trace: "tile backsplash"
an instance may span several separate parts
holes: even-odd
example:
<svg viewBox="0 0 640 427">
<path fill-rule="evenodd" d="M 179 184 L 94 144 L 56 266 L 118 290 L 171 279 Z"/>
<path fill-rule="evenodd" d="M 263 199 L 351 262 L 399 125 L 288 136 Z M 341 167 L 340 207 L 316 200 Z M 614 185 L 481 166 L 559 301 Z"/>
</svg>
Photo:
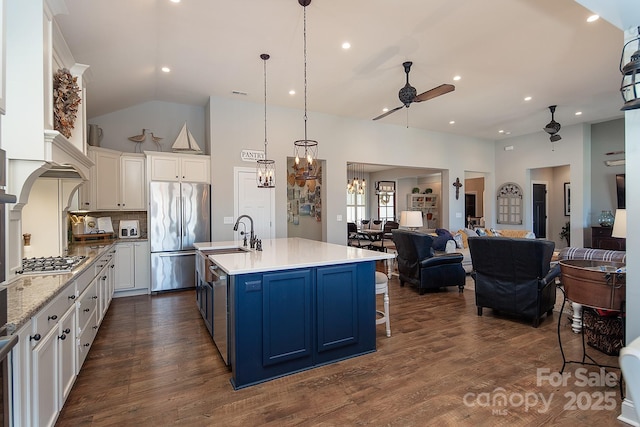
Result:
<svg viewBox="0 0 640 427">
<path fill-rule="evenodd" d="M 147 238 L 147 211 L 92 211 L 85 214 L 98 218 L 105 217 L 110 217 L 112 222 L 113 229 L 116 234 L 121 220 L 138 220 L 140 228 L 139 231 L 140 237 Z M 86 215 L 84 214 L 73 213 L 78 217 L 83 217 Z"/>
</svg>

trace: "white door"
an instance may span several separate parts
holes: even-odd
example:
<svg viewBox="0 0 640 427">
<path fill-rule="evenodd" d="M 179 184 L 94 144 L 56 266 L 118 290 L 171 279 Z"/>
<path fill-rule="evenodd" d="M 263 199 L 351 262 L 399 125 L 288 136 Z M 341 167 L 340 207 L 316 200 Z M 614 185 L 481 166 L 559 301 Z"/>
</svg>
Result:
<svg viewBox="0 0 640 427">
<path fill-rule="evenodd" d="M 235 198 L 234 219 L 243 214 L 249 215 L 254 220 L 254 230 L 256 237 L 263 240 L 275 237 L 274 219 L 275 213 L 275 189 L 258 188 L 256 181 L 256 168 L 248 168 L 234 167 L 235 183 Z M 234 238 L 243 239 L 239 233 L 244 229 L 240 225 Z M 250 230 L 250 222 L 247 220 L 243 220 L 246 224 L 248 234 Z"/>
</svg>

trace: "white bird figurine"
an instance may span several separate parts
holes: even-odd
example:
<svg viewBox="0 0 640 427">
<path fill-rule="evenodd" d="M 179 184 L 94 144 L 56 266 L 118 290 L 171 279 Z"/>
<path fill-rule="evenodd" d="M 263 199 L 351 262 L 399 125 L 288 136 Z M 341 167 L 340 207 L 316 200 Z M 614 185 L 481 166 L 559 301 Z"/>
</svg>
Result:
<svg viewBox="0 0 640 427">
<path fill-rule="evenodd" d="M 133 136 L 132 137 L 128 137 L 128 139 L 136 143 L 135 151 L 142 151 L 140 147 L 143 142 L 145 141 L 146 137 L 146 129 L 142 128 L 142 134 Z"/>
<path fill-rule="evenodd" d="M 151 136 L 153 141 L 157 145 L 159 149 L 158 151 L 162 151 L 162 147 L 160 143 L 160 142 L 163 138 L 162 137 L 158 137 L 153 134 L 153 132 L 151 132 Z"/>
</svg>

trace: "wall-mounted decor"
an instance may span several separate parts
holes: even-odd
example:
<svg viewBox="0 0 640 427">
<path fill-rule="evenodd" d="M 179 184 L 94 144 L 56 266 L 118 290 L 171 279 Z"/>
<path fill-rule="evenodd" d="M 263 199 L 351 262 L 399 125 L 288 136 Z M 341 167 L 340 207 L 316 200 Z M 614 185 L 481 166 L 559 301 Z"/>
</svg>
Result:
<svg viewBox="0 0 640 427">
<path fill-rule="evenodd" d="M 565 181 L 564 186 L 564 216 L 570 216 L 571 209 L 570 206 L 570 183 Z"/>
<path fill-rule="evenodd" d="M 462 188 L 463 184 L 460 182 L 459 177 L 457 177 L 455 183 L 454 181 L 453 185 L 456 189 L 456 200 L 460 199 L 459 198 L 459 191 L 461 186 Z"/>
<path fill-rule="evenodd" d="M 59 70 L 54 74 L 53 81 L 53 100 L 54 128 L 67 138 L 71 138 L 71 131 L 74 127 L 79 105 L 81 101 L 80 93 L 80 89 L 77 83 L 77 77 L 73 77 L 68 69 L 64 68 Z"/>
<path fill-rule="evenodd" d="M 522 203 L 523 193 L 521 188 L 517 183 L 508 182 L 499 187 L 497 199 L 498 209 L 497 224 L 509 224 L 522 225 Z"/>
</svg>

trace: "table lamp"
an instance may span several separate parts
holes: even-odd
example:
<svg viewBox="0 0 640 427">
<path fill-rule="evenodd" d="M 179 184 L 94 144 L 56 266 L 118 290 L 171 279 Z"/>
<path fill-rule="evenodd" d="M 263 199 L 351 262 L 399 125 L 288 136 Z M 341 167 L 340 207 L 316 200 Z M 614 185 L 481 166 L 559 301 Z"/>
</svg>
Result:
<svg viewBox="0 0 640 427">
<path fill-rule="evenodd" d="M 614 223 L 611 236 L 617 238 L 626 238 L 626 209 L 617 209 L 615 215 Z"/>
<path fill-rule="evenodd" d="M 400 220 L 399 224 L 400 226 L 408 228 L 413 231 L 423 226 L 422 213 L 421 211 L 401 211 Z"/>
</svg>

